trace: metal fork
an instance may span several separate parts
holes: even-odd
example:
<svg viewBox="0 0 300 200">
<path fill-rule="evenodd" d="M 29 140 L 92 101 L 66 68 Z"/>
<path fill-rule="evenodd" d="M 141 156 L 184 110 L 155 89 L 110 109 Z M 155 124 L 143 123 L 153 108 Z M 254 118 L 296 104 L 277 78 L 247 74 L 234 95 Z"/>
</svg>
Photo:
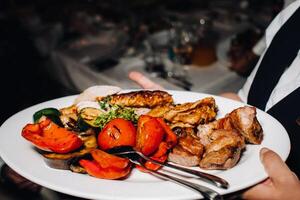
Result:
<svg viewBox="0 0 300 200">
<path fill-rule="evenodd" d="M 173 176 L 162 173 L 157 171 L 151 170 L 146 168 L 141 160 L 143 158 L 137 154 L 124 154 L 120 156 L 123 156 L 129 159 L 130 161 L 131 162 L 137 165 L 141 166 L 149 173 L 160 178 L 176 183 L 195 190 L 199 192 L 204 198 L 212 200 L 222 200 L 223 198 L 221 195 L 212 189 L 209 188 L 198 184 L 187 181 Z"/>
<path fill-rule="evenodd" d="M 168 163 L 162 163 L 152 159 L 151 158 L 144 155 L 140 152 L 133 149 L 132 147 L 128 146 L 124 146 L 116 148 L 110 150 L 109 153 L 116 155 L 119 155 L 125 157 L 130 157 L 135 154 L 136 154 L 146 160 L 148 160 L 156 164 L 167 167 L 171 168 L 190 174 L 197 176 L 200 180 L 204 181 L 210 184 L 212 184 L 220 188 L 227 189 L 229 185 L 229 183 L 225 180 L 221 178 L 214 175 L 209 174 L 195 170 L 182 167 Z"/>
</svg>

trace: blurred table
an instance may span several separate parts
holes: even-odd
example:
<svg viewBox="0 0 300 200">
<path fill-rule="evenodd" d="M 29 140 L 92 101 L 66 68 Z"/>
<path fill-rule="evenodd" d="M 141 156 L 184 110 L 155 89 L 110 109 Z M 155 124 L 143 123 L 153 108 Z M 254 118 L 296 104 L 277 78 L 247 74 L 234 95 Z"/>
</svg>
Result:
<svg viewBox="0 0 300 200">
<path fill-rule="evenodd" d="M 145 63 L 141 56 L 127 57 L 120 59 L 117 65 L 102 69 L 99 67 L 91 66 L 82 64 L 63 53 L 64 52 L 56 51 L 51 54 L 52 65 L 46 69 L 52 76 L 66 88 L 68 88 L 74 91 L 82 91 L 87 88 L 94 85 L 114 85 L 126 89 L 134 89 L 140 87 L 128 78 L 128 73 L 133 70 L 141 72 L 157 83 L 168 89 L 177 90 L 184 90 L 184 89 L 170 82 L 165 79 L 153 76 L 145 70 Z M 220 46 L 217 54 L 219 59 L 215 62 L 208 66 L 183 66 L 188 68 L 187 72 L 187 79 L 194 85 L 190 88 L 193 91 L 212 94 L 218 94 L 222 92 L 231 91 L 236 92 L 243 84 L 246 79 L 231 71 L 226 67 L 227 65 L 225 55 L 225 49 L 228 42 L 224 41 Z"/>
</svg>

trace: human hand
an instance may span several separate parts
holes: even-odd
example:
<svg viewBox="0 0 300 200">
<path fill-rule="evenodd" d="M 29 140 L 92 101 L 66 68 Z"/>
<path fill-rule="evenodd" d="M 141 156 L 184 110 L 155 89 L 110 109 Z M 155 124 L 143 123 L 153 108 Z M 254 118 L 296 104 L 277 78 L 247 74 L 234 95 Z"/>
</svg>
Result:
<svg viewBox="0 0 300 200">
<path fill-rule="evenodd" d="M 263 182 L 257 185 L 246 191 L 243 195 L 243 199 L 250 199 L 265 200 L 270 199 L 274 200 L 289 199 L 289 200 L 296 199 L 300 199 L 300 184 L 299 180 L 295 174 L 293 173 L 279 156 L 279 155 L 272 151 L 264 147 L 260 152 L 260 156 L 266 172 L 269 176 L 269 178 Z"/>
<path fill-rule="evenodd" d="M 20 190 L 21 191 L 32 194 L 36 194 L 39 193 L 42 187 L 41 186 L 34 183 L 23 177 L 10 168 L 9 166 L 5 164 L 2 168 L 1 174 L 6 184 L 14 188 L 16 188 Z"/>
<path fill-rule="evenodd" d="M 160 85 L 155 83 L 151 80 L 149 79 L 141 73 L 136 71 L 131 71 L 128 75 L 129 78 L 135 82 L 144 89 L 162 90 L 164 90 L 164 88 Z"/>
</svg>

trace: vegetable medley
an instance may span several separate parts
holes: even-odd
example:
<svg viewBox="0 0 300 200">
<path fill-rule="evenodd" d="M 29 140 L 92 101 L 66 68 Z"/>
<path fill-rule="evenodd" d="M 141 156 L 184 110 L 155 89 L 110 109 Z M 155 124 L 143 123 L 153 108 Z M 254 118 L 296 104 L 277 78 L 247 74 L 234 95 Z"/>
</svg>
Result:
<svg viewBox="0 0 300 200">
<path fill-rule="evenodd" d="M 157 161 L 164 162 L 167 160 L 167 153 L 177 142 L 177 137 L 166 123 L 163 118 L 153 117 L 146 115 L 137 115 L 134 107 L 128 107 L 109 103 L 110 96 L 98 101 L 93 101 L 92 106 L 88 105 L 78 109 L 78 106 L 74 105 L 59 110 L 55 108 L 46 108 L 36 112 L 33 116 L 34 120 L 34 124 L 27 124 L 22 131 L 22 136 L 36 146 L 38 150 L 44 157 L 49 165 L 56 168 L 69 169 L 75 172 L 82 173 L 87 173 L 94 177 L 106 179 L 119 179 L 128 176 L 134 166 L 130 163 L 128 159 L 113 155 L 105 152 L 114 148 L 124 146 L 130 146 Z M 155 170 L 160 169 L 159 165 L 146 161 L 145 166 L 150 169 Z M 97 102 L 98 106 L 93 103 Z"/>
<path fill-rule="evenodd" d="M 127 159 L 108 153 L 120 147 L 130 147 L 156 161 L 163 163 L 168 161 L 188 167 L 195 166 L 205 169 L 217 169 L 221 170 L 233 168 L 238 162 L 245 148 L 246 143 L 251 144 L 260 144 L 263 139 L 263 130 L 256 117 L 256 108 L 248 106 L 241 107 L 234 110 L 221 119 L 216 119 L 218 108 L 213 97 L 208 97 L 192 102 L 180 104 L 175 104 L 171 95 L 164 91 L 150 91 L 146 90 L 122 93 L 120 88 L 112 86 L 94 86 L 86 90 L 77 97 L 71 106 L 63 108 L 47 108 L 37 111 L 33 116 L 33 123 L 26 124 L 21 133 L 23 137 L 34 145 L 50 167 L 70 170 L 77 173 L 86 173 L 94 177 L 106 179 L 119 179 L 127 177 L 135 166 L 142 171 L 146 169 L 157 170 L 162 166 L 149 161 L 142 161 L 144 167 L 136 166 Z"/>
</svg>

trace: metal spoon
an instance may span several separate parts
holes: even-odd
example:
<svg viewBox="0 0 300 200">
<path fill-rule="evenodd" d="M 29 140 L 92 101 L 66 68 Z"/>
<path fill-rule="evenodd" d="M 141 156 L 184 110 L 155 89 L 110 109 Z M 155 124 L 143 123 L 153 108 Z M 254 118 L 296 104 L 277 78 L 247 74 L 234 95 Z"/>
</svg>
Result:
<svg viewBox="0 0 300 200">
<path fill-rule="evenodd" d="M 178 184 L 188 187 L 195 190 L 199 192 L 203 195 L 204 198 L 212 200 L 222 200 L 223 198 L 220 194 L 213 190 L 207 187 L 181 179 L 173 176 L 169 175 L 156 171 L 151 170 L 146 168 L 141 160 L 142 159 L 144 159 L 142 157 L 135 153 L 136 154 L 124 154 L 120 155 L 123 156 L 127 158 L 134 164 L 142 166 L 145 170 L 151 174 L 160 178 L 165 179 Z"/>
<path fill-rule="evenodd" d="M 121 147 L 114 148 L 110 150 L 109 149 L 109 153 L 116 155 L 119 155 L 125 157 L 130 157 L 135 154 L 144 159 L 152 162 L 159 165 L 171 168 L 176 169 L 183 172 L 197 176 L 199 179 L 204 181 L 210 184 L 212 184 L 218 187 L 226 189 L 229 187 L 229 183 L 225 180 L 221 178 L 214 175 L 209 174 L 195 170 L 189 169 L 175 165 L 168 163 L 162 163 L 152 159 L 151 158 L 144 155 L 140 152 L 133 149 L 132 147 L 128 146 L 123 146 Z"/>
</svg>

